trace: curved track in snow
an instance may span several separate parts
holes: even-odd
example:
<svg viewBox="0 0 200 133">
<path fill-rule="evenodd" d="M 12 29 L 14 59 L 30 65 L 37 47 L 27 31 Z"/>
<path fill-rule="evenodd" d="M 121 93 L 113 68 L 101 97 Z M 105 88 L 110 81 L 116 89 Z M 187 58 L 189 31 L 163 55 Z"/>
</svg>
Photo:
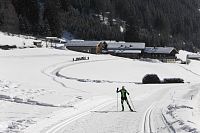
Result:
<svg viewBox="0 0 200 133">
<path fill-rule="evenodd" d="M 68 88 L 63 82 L 59 81 L 58 77 L 59 78 L 64 78 L 68 80 L 75 80 L 79 82 L 85 82 L 102 83 L 136 83 L 138 82 L 128 81 L 124 82 L 118 81 L 104 80 L 88 79 L 83 79 L 76 77 L 69 77 L 60 73 L 60 71 L 63 69 L 67 69 L 65 68 L 77 65 L 89 63 L 94 62 L 99 62 L 113 60 L 119 60 L 117 59 L 106 59 L 102 60 L 97 60 L 87 61 L 73 62 L 71 61 L 63 62 L 51 65 L 52 66 L 49 66 L 41 71 L 44 74 L 49 77 L 50 77 L 56 82 L 60 84 L 64 87 Z"/>
<path fill-rule="evenodd" d="M 144 116 L 143 121 L 142 133 L 154 133 L 155 131 L 153 127 L 153 126 L 152 122 L 153 124 L 152 119 L 152 112 L 155 107 L 156 102 L 152 103 L 146 111 Z"/>
</svg>

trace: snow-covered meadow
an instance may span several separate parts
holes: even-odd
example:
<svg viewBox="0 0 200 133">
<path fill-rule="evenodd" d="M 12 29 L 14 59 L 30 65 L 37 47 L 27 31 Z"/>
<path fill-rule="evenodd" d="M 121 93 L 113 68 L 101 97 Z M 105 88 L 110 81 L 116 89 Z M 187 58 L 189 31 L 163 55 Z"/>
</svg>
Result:
<svg viewBox="0 0 200 133">
<path fill-rule="evenodd" d="M 182 133 L 187 132 L 200 132 L 200 103 L 199 105 L 200 72 L 199 68 L 200 62 L 192 60 L 189 65 L 176 63 L 170 64 L 158 62 L 148 62 L 117 57 L 109 55 L 94 55 L 76 52 L 68 50 L 61 50 L 49 48 L 24 48 L 26 49 L 0 50 L 0 132 L 19 132 L 34 133 L 41 132 L 54 133 L 56 132 L 71 133 L 117 132 L 121 133 L 138 132 L 144 133 L 153 132 L 157 132 L 161 133 L 168 132 L 178 132 Z M 186 82 L 183 84 L 165 84 L 143 85 L 141 83 L 143 77 L 147 74 L 157 74 L 161 79 L 166 78 L 182 78 Z M 117 97 L 116 88 L 124 85 L 130 93 L 130 97 L 137 112 L 130 112 L 125 105 L 125 112 L 118 112 L 116 109 L 121 110 L 119 95 Z M 1 43 L 16 45 L 22 45 L 28 40 L 25 38 L 7 36 L 1 33 L 0 38 Z M 183 59 L 187 56 L 187 51 L 180 51 L 178 57 Z M 73 61 L 75 57 L 89 57 L 89 60 Z"/>
</svg>

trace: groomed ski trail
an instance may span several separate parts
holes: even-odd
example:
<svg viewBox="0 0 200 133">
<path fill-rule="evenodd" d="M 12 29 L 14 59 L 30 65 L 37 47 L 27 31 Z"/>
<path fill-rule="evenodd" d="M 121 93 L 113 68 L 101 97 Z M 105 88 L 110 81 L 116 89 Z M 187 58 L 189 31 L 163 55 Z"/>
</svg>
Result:
<svg viewBox="0 0 200 133">
<path fill-rule="evenodd" d="M 94 108 L 90 109 L 86 111 L 76 115 L 63 121 L 63 122 L 58 123 L 46 131 L 43 132 L 46 133 L 56 133 L 60 131 L 58 130 L 60 130 L 72 122 L 78 119 L 80 119 L 80 118 L 85 116 L 91 114 L 92 111 L 97 110 L 98 110 L 107 106 L 114 103 L 115 101 L 116 100 L 112 100 L 108 102 L 105 102 L 99 105 Z"/>
<path fill-rule="evenodd" d="M 157 102 L 153 102 L 155 103 L 152 103 L 146 111 L 144 116 L 143 120 L 142 124 L 143 123 L 142 129 L 142 133 L 155 133 L 154 127 L 153 126 L 152 115 L 153 109 L 154 109 Z"/>
</svg>

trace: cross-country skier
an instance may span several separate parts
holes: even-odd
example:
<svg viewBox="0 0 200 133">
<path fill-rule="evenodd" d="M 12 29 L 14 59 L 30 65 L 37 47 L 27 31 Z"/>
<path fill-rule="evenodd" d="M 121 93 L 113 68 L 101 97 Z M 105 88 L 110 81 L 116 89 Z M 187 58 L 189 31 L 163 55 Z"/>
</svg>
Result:
<svg viewBox="0 0 200 133">
<path fill-rule="evenodd" d="M 124 104 L 123 104 L 125 99 L 125 101 L 126 101 L 128 106 L 129 106 L 130 111 L 133 111 L 128 101 L 126 94 L 130 95 L 129 94 L 127 90 L 126 90 L 124 86 L 123 85 L 121 90 L 120 88 L 120 91 L 118 87 L 116 92 L 118 92 L 116 93 L 121 92 L 121 99 L 122 111 L 124 111 Z"/>
</svg>

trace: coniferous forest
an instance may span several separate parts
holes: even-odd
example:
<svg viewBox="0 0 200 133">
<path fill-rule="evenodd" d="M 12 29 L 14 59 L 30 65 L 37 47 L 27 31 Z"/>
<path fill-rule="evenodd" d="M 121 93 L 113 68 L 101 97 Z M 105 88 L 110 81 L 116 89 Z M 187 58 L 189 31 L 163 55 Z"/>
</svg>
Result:
<svg viewBox="0 0 200 133">
<path fill-rule="evenodd" d="M 40 37 L 49 36 L 56 36 L 60 37 L 65 32 L 71 33 L 75 38 L 89 40 L 113 40 L 122 41 L 145 42 L 147 46 L 173 46 L 179 49 L 183 49 L 191 51 L 197 51 L 200 47 L 200 13 L 199 0 L 0 0 L 0 30 L 6 32 L 32 35 Z"/>
</svg>

